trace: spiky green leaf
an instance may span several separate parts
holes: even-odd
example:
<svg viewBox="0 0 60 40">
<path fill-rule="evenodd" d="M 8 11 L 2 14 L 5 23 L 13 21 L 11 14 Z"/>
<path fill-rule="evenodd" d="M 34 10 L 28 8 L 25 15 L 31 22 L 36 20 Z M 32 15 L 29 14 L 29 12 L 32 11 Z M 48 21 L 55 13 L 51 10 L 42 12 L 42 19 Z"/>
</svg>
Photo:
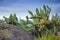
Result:
<svg viewBox="0 0 60 40">
<path fill-rule="evenodd" d="M 32 17 L 33 15 L 33 13 L 32 12 L 28 10 L 29 13 Z"/>
</svg>

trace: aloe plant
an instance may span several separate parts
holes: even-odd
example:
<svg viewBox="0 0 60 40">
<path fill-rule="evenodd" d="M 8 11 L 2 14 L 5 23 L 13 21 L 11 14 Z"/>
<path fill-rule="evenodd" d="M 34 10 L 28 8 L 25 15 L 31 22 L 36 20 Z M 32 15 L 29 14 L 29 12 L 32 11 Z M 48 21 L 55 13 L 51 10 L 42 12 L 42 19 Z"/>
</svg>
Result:
<svg viewBox="0 0 60 40">
<path fill-rule="evenodd" d="M 15 12 L 14 15 L 10 14 L 9 18 L 8 18 L 4 16 L 3 18 L 5 19 L 6 23 L 10 24 L 17 25 L 18 21 L 18 17 L 17 19 Z"/>
<path fill-rule="evenodd" d="M 37 7 L 35 11 L 36 11 L 36 13 L 33 13 L 34 12 L 28 11 L 30 15 L 32 20 L 33 20 L 33 25 L 36 25 L 37 27 L 39 27 L 40 30 L 43 30 L 45 28 L 46 23 L 50 23 L 49 16 L 51 11 L 51 8 L 48 6 L 43 5 L 43 9 L 40 8 L 40 10 Z M 33 26 L 32 28 L 34 28 Z M 47 24 L 48 25 L 48 24 Z M 50 25 L 50 24 L 49 24 Z"/>
<path fill-rule="evenodd" d="M 53 27 L 54 31 L 53 29 L 54 33 L 57 33 L 58 29 L 59 31 L 60 21 L 59 22 L 60 18 L 57 14 L 57 12 L 55 16 L 53 15 L 51 19 L 52 22 L 54 26 L 53 25 L 54 29 Z"/>
</svg>

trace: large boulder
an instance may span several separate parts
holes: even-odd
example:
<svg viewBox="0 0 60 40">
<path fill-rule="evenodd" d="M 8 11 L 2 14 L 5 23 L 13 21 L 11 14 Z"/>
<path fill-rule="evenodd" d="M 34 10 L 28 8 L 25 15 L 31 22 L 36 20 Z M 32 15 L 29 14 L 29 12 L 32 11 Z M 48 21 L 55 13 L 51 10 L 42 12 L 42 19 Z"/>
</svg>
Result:
<svg viewBox="0 0 60 40">
<path fill-rule="evenodd" d="M 33 36 L 29 33 L 23 29 L 16 26 L 11 25 L 7 24 L 0 24 L 0 40 L 33 40 Z"/>
</svg>

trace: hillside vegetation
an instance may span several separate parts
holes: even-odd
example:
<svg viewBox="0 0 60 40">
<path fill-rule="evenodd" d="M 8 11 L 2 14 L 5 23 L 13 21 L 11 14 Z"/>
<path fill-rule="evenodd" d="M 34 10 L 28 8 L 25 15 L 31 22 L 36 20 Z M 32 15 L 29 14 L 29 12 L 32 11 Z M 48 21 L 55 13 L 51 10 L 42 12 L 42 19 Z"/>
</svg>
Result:
<svg viewBox="0 0 60 40">
<path fill-rule="evenodd" d="M 26 20 L 20 18 L 20 20 L 18 20 L 18 17 L 17 19 L 15 12 L 14 14 L 10 14 L 9 18 L 8 18 L 4 16 L 3 15 L 4 20 L 0 20 L 0 24 L 3 23 L 14 25 L 20 27 L 18 28 L 23 28 L 24 29 L 28 32 L 32 34 L 34 36 L 34 40 L 60 40 L 60 16 L 58 16 L 57 12 L 54 16 L 53 14 L 50 20 L 51 8 L 49 6 L 43 5 L 43 6 L 42 10 L 41 7 L 39 10 L 37 7 L 34 14 L 32 11 L 28 10 L 28 12 L 30 16 L 30 18 L 27 14 L 26 19 Z M 32 21 L 30 20 L 28 19 L 32 19 Z"/>
</svg>

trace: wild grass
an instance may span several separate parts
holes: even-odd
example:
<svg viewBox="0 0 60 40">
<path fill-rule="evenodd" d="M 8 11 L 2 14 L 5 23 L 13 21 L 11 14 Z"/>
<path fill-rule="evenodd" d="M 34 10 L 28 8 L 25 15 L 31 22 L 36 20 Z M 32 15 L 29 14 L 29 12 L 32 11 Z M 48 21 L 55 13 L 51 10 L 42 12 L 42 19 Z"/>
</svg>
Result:
<svg viewBox="0 0 60 40">
<path fill-rule="evenodd" d="M 41 37 L 36 38 L 38 37 L 34 37 L 34 40 L 60 40 L 60 36 L 59 36 L 52 34 L 47 35 L 49 36 L 44 35 Z"/>
</svg>

